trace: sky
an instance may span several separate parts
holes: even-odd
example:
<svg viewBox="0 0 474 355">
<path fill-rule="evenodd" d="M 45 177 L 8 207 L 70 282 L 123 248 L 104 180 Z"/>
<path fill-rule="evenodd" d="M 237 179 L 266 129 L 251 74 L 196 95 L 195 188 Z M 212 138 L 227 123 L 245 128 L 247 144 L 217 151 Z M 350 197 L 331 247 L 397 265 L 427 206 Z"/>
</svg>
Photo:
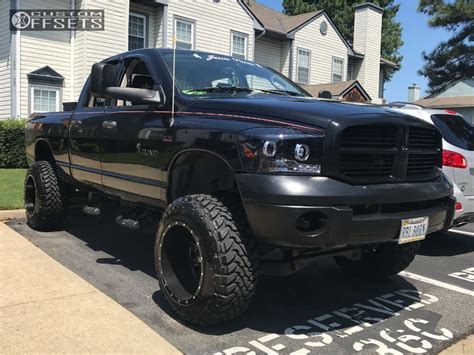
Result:
<svg viewBox="0 0 474 355">
<path fill-rule="evenodd" d="M 388 102 L 395 101 L 407 101 L 408 86 L 414 83 L 418 84 L 421 88 L 421 95 L 424 95 L 427 88 L 427 78 L 418 75 L 417 71 L 423 67 L 422 51 L 430 52 L 436 47 L 438 43 L 450 37 L 450 33 L 442 29 L 437 29 L 429 28 L 427 24 L 428 17 L 416 11 L 418 4 L 418 0 L 399 0 L 396 2 L 401 4 L 400 9 L 397 15 L 397 21 L 401 22 L 403 29 L 402 36 L 404 44 L 399 51 L 403 56 L 403 60 L 401 64 L 401 69 L 392 77 L 391 81 L 385 84 L 385 97 Z M 278 10 L 282 11 L 282 0 L 258 0 L 260 3 Z"/>
</svg>

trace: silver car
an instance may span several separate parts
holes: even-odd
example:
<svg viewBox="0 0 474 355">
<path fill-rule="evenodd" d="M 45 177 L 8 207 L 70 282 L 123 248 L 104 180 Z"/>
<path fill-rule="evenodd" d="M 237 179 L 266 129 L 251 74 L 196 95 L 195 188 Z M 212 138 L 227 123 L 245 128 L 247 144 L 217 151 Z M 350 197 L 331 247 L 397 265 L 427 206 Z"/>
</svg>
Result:
<svg viewBox="0 0 474 355">
<path fill-rule="evenodd" d="M 435 109 L 427 109 L 415 104 L 399 102 L 397 102 L 386 105 L 393 110 L 413 116 L 433 124 L 441 131 L 443 139 L 443 172 L 454 182 L 454 195 L 457 201 L 453 226 L 460 226 L 474 221 L 474 126 L 464 117 L 456 112 L 451 110 Z"/>
</svg>

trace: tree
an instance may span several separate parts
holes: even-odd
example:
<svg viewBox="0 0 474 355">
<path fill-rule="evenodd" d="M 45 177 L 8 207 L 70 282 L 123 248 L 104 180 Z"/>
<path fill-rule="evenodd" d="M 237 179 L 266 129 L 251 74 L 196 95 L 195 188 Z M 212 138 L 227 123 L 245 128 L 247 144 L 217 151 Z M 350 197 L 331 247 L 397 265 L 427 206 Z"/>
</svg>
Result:
<svg viewBox="0 0 474 355">
<path fill-rule="evenodd" d="M 287 15 L 294 15 L 317 10 L 325 10 L 328 15 L 341 33 L 343 37 L 350 41 L 353 41 L 354 21 L 354 10 L 353 5 L 368 2 L 365 0 L 283 0 L 283 6 Z M 374 0 L 369 1 L 383 8 L 382 27 L 381 56 L 397 64 L 399 69 L 403 57 L 398 51 L 403 44 L 402 37 L 402 25 L 394 19 L 399 11 L 400 4 L 395 4 L 395 0 Z M 393 72 L 385 74 L 389 80 Z"/>
<path fill-rule="evenodd" d="M 472 43 L 474 39 L 474 2 L 467 0 L 458 0 L 447 2 L 443 0 L 420 0 L 418 11 L 430 16 L 428 23 L 430 27 L 437 28 L 443 28 L 452 33 L 451 39 L 442 42 L 430 53 L 423 52 L 424 66 L 418 73 L 428 78 L 428 93 L 434 93 L 441 91 L 444 87 L 452 82 L 465 78 L 470 78 L 474 77 L 474 47 Z"/>
</svg>

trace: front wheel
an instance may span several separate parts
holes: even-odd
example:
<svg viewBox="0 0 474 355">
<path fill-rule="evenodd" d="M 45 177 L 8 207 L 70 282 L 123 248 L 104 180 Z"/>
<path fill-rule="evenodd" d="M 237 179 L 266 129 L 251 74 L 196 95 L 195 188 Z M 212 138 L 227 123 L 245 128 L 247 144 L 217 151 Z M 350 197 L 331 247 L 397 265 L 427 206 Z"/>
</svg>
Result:
<svg viewBox="0 0 474 355">
<path fill-rule="evenodd" d="M 414 259 L 421 243 L 418 242 L 404 244 L 388 243 L 379 245 L 368 250 L 363 251 L 360 260 L 352 260 L 342 257 L 335 257 L 336 263 L 341 266 L 344 272 L 352 276 L 357 276 L 372 279 L 384 279 L 397 274 L 407 268 Z"/>
<path fill-rule="evenodd" d="M 251 250 L 245 236 L 235 221 L 229 209 L 220 201 L 212 196 L 200 194 L 181 197 L 168 206 L 159 224 L 155 246 L 155 264 L 161 290 L 172 307 L 183 319 L 197 325 L 211 325 L 231 320 L 244 312 L 250 303 L 256 288 L 256 274 Z"/>
</svg>

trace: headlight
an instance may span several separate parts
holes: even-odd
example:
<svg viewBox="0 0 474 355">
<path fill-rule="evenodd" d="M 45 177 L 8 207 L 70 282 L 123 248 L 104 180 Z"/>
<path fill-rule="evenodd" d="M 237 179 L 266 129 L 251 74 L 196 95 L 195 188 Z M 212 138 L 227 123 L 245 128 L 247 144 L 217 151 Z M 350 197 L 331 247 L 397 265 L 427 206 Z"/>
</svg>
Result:
<svg viewBox="0 0 474 355">
<path fill-rule="evenodd" d="M 314 134 L 291 129 L 273 128 L 257 128 L 240 132 L 239 141 L 240 151 L 244 167 L 247 172 L 280 173 L 291 173 L 308 174 L 312 175 L 321 173 L 321 162 L 323 139 L 323 135 Z"/>
</svg>

